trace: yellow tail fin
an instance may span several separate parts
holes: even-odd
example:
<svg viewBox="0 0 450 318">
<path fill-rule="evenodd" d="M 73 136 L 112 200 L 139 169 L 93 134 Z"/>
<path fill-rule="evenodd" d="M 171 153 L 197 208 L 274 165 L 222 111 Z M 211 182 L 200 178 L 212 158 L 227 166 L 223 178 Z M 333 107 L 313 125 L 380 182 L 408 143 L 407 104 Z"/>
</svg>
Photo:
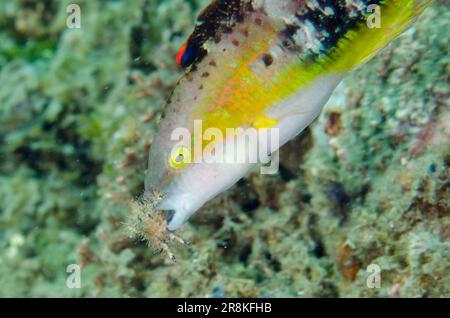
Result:
<svg viewBox="0 0 450 318">
<path fill-rule="evenodd" d="M 362 23 L 357 30 L 349 31 L 344 38 L 340 40 L 329 56 L 334 61 L 332 69 L 339 72 L 348 71 L 355 67 L 364 63 L 371 59 L 376 53 L 407 28 L 422 11 L 435 0 L 384 0 L 372 13 L 380 16 L 371 16 L 371 19 L 379 18 L 380 26 L 370 28 L 368 24 Z"/>
</svg>

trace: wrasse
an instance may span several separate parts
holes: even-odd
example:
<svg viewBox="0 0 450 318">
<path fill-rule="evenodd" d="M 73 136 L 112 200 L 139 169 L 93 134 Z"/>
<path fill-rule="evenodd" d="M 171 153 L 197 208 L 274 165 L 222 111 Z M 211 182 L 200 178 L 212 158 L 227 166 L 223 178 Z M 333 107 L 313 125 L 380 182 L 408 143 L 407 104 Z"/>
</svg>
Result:
<svg viewBox="0 0 450 318">
<path fill-rule="evenodd" d="M 199 153 L 194 148 L 204 146 L 205 140 L 196 142 L 195 125 L 201 121 L 202 132 L 212 128 L 226 136 L 227 129 L 233 128 L 278 129 L 278 144 L 267 148 L 267 155 L 275 152 L 284 144 L 296 136 L 318 116 L 332 93 L 347 72 L 366 62 L 409 26 L 414 20 L 433 0 L 224 0 L 213 2 L 199 15 L 195 30 L 178 53 L 177 62 L 186 68 L 185 74 L 178 82 L 168 102 L 158 133 L 151 147 L 148 171 L 145 183 L 146 191 L 159 190 L 165 195 L 158 209 L 168 211 L 168 230 L 175 230 L 183 224 L 205 203 L 230 187 L 246 174 L 256 163 L 220 161 L 215 162 L 197 161 Z M 188 142 L 180 143 L 177 128 L 183 128 L 191 133 Z M 216 139 L 215 145 L 226 143 L 224 139 Z M 248 148 L 239 149 L 248 154 L 255 150 Z M 225 149 L 225 157 L 230 156 Z"/>
</svg>

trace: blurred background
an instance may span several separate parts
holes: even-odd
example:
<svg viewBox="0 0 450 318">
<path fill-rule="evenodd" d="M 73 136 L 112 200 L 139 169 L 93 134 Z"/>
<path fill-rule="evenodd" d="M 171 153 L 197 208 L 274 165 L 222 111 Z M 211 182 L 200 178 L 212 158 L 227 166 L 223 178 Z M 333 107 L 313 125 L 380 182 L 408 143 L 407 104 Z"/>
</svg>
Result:
<svg viewBox="0 0 450 318">
<path fill-rule="evenodd" d="M 76 1 L 41 0 L 0 0 L 0 297 L 8 297 L 301 297 L 448 297 L 450 284 L 449 261 L 449 174 L 450 152 L 449 66 L 450 14 L 448 1 L 440 1 L 426 11 L 412 27 L 368 64 L 348 76 L 332 97 L 321 117 L 307 131 L 282 149 L 280 174 L 274 176 L 260 175 L 257 170 L 208 205 L 176 234 L 191 244 L 170 246 L 178 261 L 173 265 L 162 252 L 131 236 L 124 225 L 130 212 L 130 202 L 142 193 L 149 150 L 167 97 L 182 72 L 175 63 L 176 53 L 193 29 L 196 14 L 209 0 L 95 0 Z M 80 7 L 80 28 L 68 28 L 67 19 L 74 12 L 66 9 L 73 2 Z M 81 287 L 68 284 L 71 264 L 79 265 Z M 367 284 L 379 268 L 381 286 Z"/>
</svg>

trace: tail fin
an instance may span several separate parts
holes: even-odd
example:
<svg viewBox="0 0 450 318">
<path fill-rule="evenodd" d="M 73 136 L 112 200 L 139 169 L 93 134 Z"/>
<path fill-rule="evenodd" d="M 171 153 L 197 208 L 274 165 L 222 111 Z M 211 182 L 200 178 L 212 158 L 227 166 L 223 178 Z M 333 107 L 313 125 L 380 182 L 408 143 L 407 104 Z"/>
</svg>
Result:
<svg viewBox="0 0 450 318">
<path fill-rule="evenodd" d="M 378 14 L 379 12 L 380 26 L 371 28 L 365 23 L 361 24 L 358 29 L 349 31 L 344 38 L 340 40 L 329 56 L 334 61 L 333 68 L 337 71 L 346 72 L 370 60 L 378 51 L 384 47 L 407 28 L 425 8 L 429 6 L 434 0 L 383 0 L 379 6 L 372 14 Z M 373 16 L 370 18 L 377 18 Z"/>
</svg>

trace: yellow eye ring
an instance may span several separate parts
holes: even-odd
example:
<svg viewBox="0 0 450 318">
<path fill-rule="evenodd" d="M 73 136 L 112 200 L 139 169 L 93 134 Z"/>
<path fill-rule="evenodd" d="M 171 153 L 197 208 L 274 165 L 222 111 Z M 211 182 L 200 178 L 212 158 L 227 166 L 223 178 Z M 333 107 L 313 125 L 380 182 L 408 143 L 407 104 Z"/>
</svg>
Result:
<svg viewBox="0 0 450 318">
<path fill-rule="evenodd" d="M 170 166 L 174 169 L 179 169 L 184 168 L 189 162 L 190 164 L 190 150 L 186 147 L 182 146 L 173 150 L 170 156 L 169 161 Z"/>
</svg>

